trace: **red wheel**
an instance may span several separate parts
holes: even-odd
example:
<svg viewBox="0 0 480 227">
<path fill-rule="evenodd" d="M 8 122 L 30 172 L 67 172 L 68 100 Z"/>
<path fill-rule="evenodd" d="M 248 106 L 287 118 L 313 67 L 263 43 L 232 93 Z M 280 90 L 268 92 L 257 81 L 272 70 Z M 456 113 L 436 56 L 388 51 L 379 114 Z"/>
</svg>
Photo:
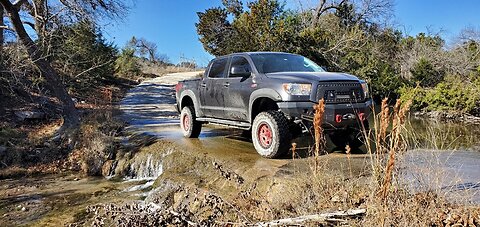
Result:
<svg viewBox="0 0 480 227">
<path fill-rule="evenodd" d="M 264 157 L 269 158 L 275 158 L 279 157 L 284 154 L 289 150 L 290 146 L 291 135 L 289 131 L 289 124 L 288 120 L 282 112 L 272 110 L 270 111 L 262 112 L 257 115 L 254 120 L 252 126 L 252 141 L 254 146 L 258 153 Z"/>
<path fill-rule="evenodd" d="M 196 121 L 196 118 L 194 108 L 191 106 L 187 106 L 182 109 L 180 116 L 180 125 L 184 136 L 188 138 L 196 138 L 199 136 L 201 129 L 202 126 L 200 122 Z"/>
<path fill-rule="evenodd" d="M 190 128 L 190 117 L 188 115 L 184 115 L 183 118 L 182 122 L 183 126 L 183 127 L 185 130 L 189 130 Z"/>
<path fill-rule="evenodd" d="M 272 131 L 270 127 L 267 123 L 262 123 L 259 127 L 257 132 L 260 145 L 263 147 L 261 148 L 267 149 L 271 146 L 272 142 Z"/>
</svg>

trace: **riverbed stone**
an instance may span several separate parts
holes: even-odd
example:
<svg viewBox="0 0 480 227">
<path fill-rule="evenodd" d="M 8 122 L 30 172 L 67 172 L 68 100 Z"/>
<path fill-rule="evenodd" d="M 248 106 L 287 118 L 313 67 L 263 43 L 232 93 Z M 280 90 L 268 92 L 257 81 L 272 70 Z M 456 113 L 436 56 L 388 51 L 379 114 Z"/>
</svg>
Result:
<svg viewBox="0 0 480 227">
<path fill-rule="evenodd" d="M 37 119 L 41 119 L 45 118 L 45 114 L 44 112 L 36 111 L 15 111 L 14 113 L 18 118 L 21 121 L 28 120 L 28 119 L 32 120 Z"/>
</svg>

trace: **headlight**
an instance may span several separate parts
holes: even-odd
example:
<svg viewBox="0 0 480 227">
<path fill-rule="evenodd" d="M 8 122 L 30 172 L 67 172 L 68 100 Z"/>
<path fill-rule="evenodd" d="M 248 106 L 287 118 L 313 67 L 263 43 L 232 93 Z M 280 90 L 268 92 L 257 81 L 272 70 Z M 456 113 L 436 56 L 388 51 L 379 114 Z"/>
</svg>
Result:
<svg viewBox="0 0 480 227">
<path fill-rule="evenodd" d="M 368 98 L 369 94 L 369 90 L 368 85 L 366 82 L 361 82 L 361 85 L 364 93 L 364 97 L 367 98 Z"/>
<path fill-rule="evenodd" d="M 291 95 L 310 95 L 312 86 L 311 84 L 304 84 L 290 83 L 286 83 L 282 85 L 285 92 Z"/>
</svg>

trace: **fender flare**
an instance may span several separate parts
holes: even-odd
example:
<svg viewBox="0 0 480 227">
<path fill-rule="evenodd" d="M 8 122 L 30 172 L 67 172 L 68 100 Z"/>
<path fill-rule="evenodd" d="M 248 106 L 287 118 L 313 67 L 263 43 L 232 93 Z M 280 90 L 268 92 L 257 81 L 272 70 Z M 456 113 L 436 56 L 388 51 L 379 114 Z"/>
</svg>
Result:
<svg viewBox="0 0 480 227">
<path fill-rule="evenodd" d="M 179 106 L 180 112 L 181 110 L 182 103 L 185 97 L 188 97 L 192 99 L 194 106 L 194 107 L 196 114 L 197 117 L 202 116 L 203 116 L 203 113 L 201 111 L 197 97 L 193 91 L 189 90 L 186 90 L 182 92 L 180 96 Z"/>
<path fill-rule="evenodd" d="M 262 98 L 269 98 L 273 100 L 274 101 L 282 101 L 282 97 L 281 96 L 278 92 L 273 89 L 269 88 L 263 88 L 261 89 L 255 90 L 250 96 L 249 103 L 249 107 L 248 114 L 249 114 L 248 118 L 250 123 L 254 122 L 253 121 L 252 116 L 252 110 L 253 104 L 257 99 Z"/>
</svg>

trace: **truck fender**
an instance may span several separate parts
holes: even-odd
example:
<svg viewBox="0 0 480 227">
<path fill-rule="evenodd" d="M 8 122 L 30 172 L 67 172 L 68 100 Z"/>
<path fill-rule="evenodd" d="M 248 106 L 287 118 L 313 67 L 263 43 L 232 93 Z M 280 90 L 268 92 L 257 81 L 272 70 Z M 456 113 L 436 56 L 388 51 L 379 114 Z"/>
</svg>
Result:
<svg viewBox="0 0 480 227">
<path fill-rule="evenodd" d="M 202 114 L 199 104 L 199 101 L 193 91 L 189 90 L 186 90 L 182 92 L 180 96 L 179 106 L 180 112 L 181 110 L 182 102 L 184 98 L 185 97 L 187 96 L 191 98 L 194 104 L 194 107 L 196 114 L 197 117 L 202 116 L 203 116 L 203 112 Z"/>
<path fill-rule="evenodd" d="M 273 100 L 274 101 L 282 101 L 282 97 L 281 96 L 278 92 L 273 89 L 269 88 L 264 88 L 256 90 L 250 95 L 249 104 L 249 108 L 248 112 L 249 116 L 247 117 L 249 118 L 249 122 L 253 122 L 252 115 L 252 111 L 253 103 L 259 98 L 269 98 Z"/>
</svg>

